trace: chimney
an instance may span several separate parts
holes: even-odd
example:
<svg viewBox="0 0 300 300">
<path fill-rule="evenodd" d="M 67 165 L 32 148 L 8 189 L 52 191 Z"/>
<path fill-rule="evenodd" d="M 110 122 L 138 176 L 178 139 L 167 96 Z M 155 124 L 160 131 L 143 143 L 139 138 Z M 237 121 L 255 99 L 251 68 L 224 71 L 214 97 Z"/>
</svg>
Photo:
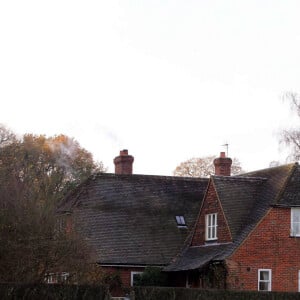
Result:
<svg viewBox="0 0 300 300">
<path fill-rule="evenodd" d="M 227 157 L 226 158 L 225 152 L 221 152 L 219 158 L 214 159 L 215 173 L 215 175 L 224 176 L 229 176 L 231 175 L 231 171 L 232 159 Z"/>
<path fill-rule="evenodd" d="M 120 155 L 114 158 L 115 170 L 115 174 L 132 174 L 132 167 L 134 159 L 134 157 L 130 155 L 128 155 L 128 150 L 125 149 L 120 151 Z"/>
</svg>

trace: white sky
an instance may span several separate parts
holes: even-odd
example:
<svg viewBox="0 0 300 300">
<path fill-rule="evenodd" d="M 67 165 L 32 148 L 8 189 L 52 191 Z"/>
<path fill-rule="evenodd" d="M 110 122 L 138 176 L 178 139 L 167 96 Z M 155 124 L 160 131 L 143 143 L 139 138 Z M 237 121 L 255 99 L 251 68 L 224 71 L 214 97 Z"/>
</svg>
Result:
<svg viewBox="0 0 300 300">
<path fill-rule="evenodd" d="M 94 158 L 101 161 L 113 172 L 113 159 L 121 149 L 127 149 L 135 158 L 134 173 L 170 175 L 179 163 L 193 157 L 216 155 L 225 150 L 222 144 L 229 143 L 229 156 L 239 158 L 243 168 L 249 171 L 267 167 L 272 160 L 283 160 L 287 154 L 279 149 L 277 132 L 281 128 L 290 127 L 293 119 L 287 104 L 282 102 L 281 95 L 289 91 L 300 92 L 300 0 L 262 0 L 218 0 L 147 0 L 67 1 L 63 0 L 9 1 L 0 1 L 0 121 L 18 134 L 28 133 L 53 135 L 62 133 L 74 138 L 85 148 L 94 154 Z"/>
</svg>

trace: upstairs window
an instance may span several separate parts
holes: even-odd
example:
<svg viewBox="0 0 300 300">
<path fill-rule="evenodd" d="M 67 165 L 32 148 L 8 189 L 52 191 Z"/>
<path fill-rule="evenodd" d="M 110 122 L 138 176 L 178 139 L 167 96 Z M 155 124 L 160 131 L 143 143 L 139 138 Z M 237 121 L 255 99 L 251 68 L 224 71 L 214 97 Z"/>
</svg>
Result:
<svg viewBox="0 0 300 300">
<path fill-rule="evenodd" d="M 176 216 L 176 220 L 178 228 L 179 227 L 186 227 L 186 224 L 184 216 L 180 215 L 178 216 Z"/>
<path fill-rule="evenodd" d="M 271 291 L 271 270 L 269 269 L 259 269 L 258 272 L 258 291 Z"/>
<path fill-rule="evenodd" d="M 213 214 L 208 214 L 205 216 L 206 230 L 206 239 L 207 241 L 212 240 L 216 240 L 217 238 L 217 213 L 211 213 Z"/>
<path fill-rule="evenodd" d="M 300 208 L 291 208 L 291 236 L 300 237 Z"/>
</svg>

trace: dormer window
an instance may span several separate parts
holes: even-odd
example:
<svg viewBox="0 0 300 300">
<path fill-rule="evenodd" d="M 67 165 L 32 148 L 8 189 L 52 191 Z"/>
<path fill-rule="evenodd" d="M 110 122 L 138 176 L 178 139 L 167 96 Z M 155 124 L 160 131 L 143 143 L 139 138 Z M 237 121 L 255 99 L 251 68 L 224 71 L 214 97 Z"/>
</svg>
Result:
<svg viewBox="0 0 300 300">
<path fill-rule="evenodd" d="M 216 240 L 217 238 L 217 213 L 213 213 L 211 214 L 207 214 L 205 217 L 206 231 L 206 235 L 205 239 L 208 241 L 212 240 Z"/>
<path fill-rule="evenodd" d="M 298 237 L 300 237 L 300 208 L 291 208 L 291 236 Z"/>
<path fill-rule="evenodd" d="M 184 217 L 185 216 L 179 215 L 177 216 L 176 217 L 177 226 L 179 227 L 186 227 L 186 223 Z"/>
</svg>

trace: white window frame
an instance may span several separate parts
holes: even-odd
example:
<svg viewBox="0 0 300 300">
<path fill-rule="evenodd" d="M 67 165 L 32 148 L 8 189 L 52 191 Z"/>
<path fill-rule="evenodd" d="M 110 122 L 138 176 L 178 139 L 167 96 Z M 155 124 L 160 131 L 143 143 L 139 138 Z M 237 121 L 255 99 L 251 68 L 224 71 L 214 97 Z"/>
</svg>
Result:
<svg viewBox="0 0 300 300">
<path fill-rule="evenodd" d="M 134 275 L 141 275 L 144 273 L 140 271 L 131 271 L 131 286 L 134 286 Z"/>
<path fill-rule="evenodd" d="M 57 283 L 57 277 L 56 273 L 48 273 L 45 277 L 47 285 L 48 284 L 53 284 Z"/>
<path fill-rule="evenodd" d="M 216 240 L 217 240 L 217 226 L 218 228 L 217 221 L 217 213 L 212 213 L 210 214 L 206 214 L 205 217 L 205 225 L 206 229 L 205 234 L 206 234 L 205 238 L 207 241 Z"/>
<path fill-rule="evenodd" d="M 45 280 L 47 284 L 55 284 L 57 283 L 66 282 L 67 280 L 70 275 L 71 274 L 67 272 L 64 272 L 60 273 L 47 273 L 45 276 Z"/>
<path fill-rule="evenodd" d="M 298 292 L 300 292 L 300 270 L 298 270 Z"/>
<path fill-rule="evenodd" d="M 272 270 L 270 269 L 258 269 L 258 291 L 271 291 L 272 289 Z M 268 272 L 269 276 L 269 279 L 267 280 L 261 280 L 260 278 L 261 272 Z M 260 290 L 260 285 L 261 281 L 263 283 L 268 283 L 268 289 L 266 290 Z"/>
<path fill-rule="evenodd" d="M 300 227 L 300 221 L 295 221 L 294 215 L 297 213 L 298 213 L 300 217 L 300 208 L 291 208 L 291 230 L 290 235 L 296 237 L 300 237 L 300 229 L 299 232 L 296 232 L 295 228 L 294 230 L 294 225 L 299 225 L 299 229 Z"/>
</svg>

